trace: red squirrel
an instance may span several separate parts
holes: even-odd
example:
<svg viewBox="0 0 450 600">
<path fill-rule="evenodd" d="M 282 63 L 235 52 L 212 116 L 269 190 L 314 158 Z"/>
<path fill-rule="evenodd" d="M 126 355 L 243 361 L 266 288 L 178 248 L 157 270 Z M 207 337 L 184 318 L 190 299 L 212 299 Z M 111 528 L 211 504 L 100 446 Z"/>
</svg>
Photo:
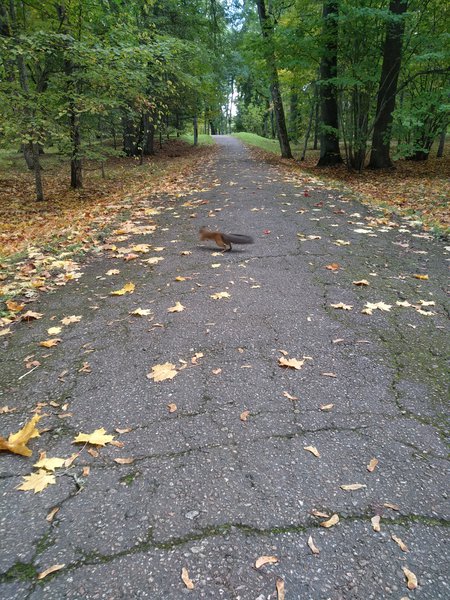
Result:
<svg viewBox="0 0 450 600">
<path fill-rule="evenodd" d="M 232 247 L 231 243 L 240 244 L 252 244 L 254 240 L 251 236 L 244 235 L 238 234 L 225 234 L 220 232 L 208 230 L 206 227 L 201 227 L 199 231 L 201 241 L 208 240 L 214 240 L 219 247 L 221 247 L 223 252 L 231 251 Z"/>
</svg>

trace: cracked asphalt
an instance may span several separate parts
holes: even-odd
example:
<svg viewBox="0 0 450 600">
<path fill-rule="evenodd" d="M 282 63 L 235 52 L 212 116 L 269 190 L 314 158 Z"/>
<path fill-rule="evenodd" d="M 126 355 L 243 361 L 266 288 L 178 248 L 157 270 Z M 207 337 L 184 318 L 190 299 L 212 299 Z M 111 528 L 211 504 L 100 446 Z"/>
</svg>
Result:
<svg viewBox="0 0 450 600">
<path fill-rule="evenodd" d="M 38 402 L 44 403 L 41 437 L 31 441 L 32 459 L 3 452 L 0 456 L 1 515 L 0 596 L 6 599 L 48 600 L 75 599 L 180 599 L 275 600 L 277 577 L 284 580 L 287 599 L 449 599 L 447 411 L 448 308 L 445 289 L 447 253 L 444 243 L 431 238 L 408 219 L 390 219 L 324 184 L 278 166 L 257 161 L 236 138 L 217 136 L 217 159 L 208 173 L 211 189 L 180 198 L 159 198 L 155 233 L 131 236 L 117 246 L 147 243 L 165 250 L 142 255 L 165 258 L 153 267 L 139 259 L 127 262 L 105 249 L 86 258 L 80 279 L 42 296 L 29 307 L 45 314 L 42 320 L 14 325 L 14 335 L 2 339 L 0 404 L 18 409 L 0 417 L 1 436 L 21 428 Z M 16 490 L 42 449 L 50 456 L 66 457 L 81 448 L 71 444 L 75 435 L 103 427 L 124 445 L 108 445 L 93 456 L 84 448 L 72 467 L 57 471 L 57 483 L 36 494 Z M 256 243 L 214 257 L 214 244 L 198 242 L 199 225 L 253 236 Z M 67 315 L 82 315 L 82 320 L 63 329 L 59 346 L 49 349 L 38 346 L 48 328 Z M 174 379 L 157 383 L 147 378 L 152 366 L 169 361 L 180 369 Z M 284 351 L 289 359 L 307 357 L 301 371 L 278 366 Z M 312 511 L 339 515 L 340 523 L 326 530 Z M 109 294 L 131 280 L 136 286 L 135 293 L 117 298 Z M 393 308 L 363 315 L 364 304 L 383 301 Z M 407 589 L 403 566 L 416 574 L 419 586 L 413 592 Z M 42 365 L 25 376 L 24 358 L 33 354 Z M 254 562 L 261 555 L 277 556 L 278 562 L 255 569 Z M 36 574 L 57 563 L 66 565 L 39 582 Z M 181 568 L 187 568 L 195 588 L 188 591 L 181 579 Z M 129 316 L 137 307 L 151 309 L 152 317 Z M 321 552 L 315 556 L 306 544 L 310 535 Z M 400 537 L 410 550 L 404 553 L 390 536 Z M 181 313 L 167 312 L 178 300 L 186 307 Z M 340 485 L 364 484 L 358 491 L 343 491 Z M 211 294 L 227 291 L 231 297 L 213 301 Z M 381 516 L 379 533 L 372 529 L 371 518 Z M 354 308 L 342 311 L 329 305 L 342 302 Z M 372 473 L 366 469 L 372 457 L 380 461 Z M 116 464 L 116 457 L 134 458 L 132 464 Z M 50 523 L 45 518 L 54 507 L 60 508 Z M 319 458 L 304 449 L 307 445 L 317 447 Z M 150 221 L 140 214 L 134 221 L 143 226 Z M 366 279 L 370 286 L 355 286 L 352 281 Z M 324 268 L 333 262 L 341 266 L 336 272 Z M 106 276 L 108 269 L 120 269 L 120 275 Z M 178 410 L 169 414 L 168 403 L 175 403 Z M 92 372 L 79 371 L 87 360 Z M 428 274 L 429 280 L 416 279 L 414 274 Z M 396 301 L 408 301 L 412 307 L 397 306 Z M 249 410 L 246 422 L 239 416 Z"/>
</svg>

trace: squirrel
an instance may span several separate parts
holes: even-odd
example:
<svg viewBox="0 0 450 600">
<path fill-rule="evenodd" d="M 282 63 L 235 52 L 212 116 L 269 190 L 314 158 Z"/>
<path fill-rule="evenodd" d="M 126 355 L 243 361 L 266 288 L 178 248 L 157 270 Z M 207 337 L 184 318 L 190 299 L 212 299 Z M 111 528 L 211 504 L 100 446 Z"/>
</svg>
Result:
<svg viewBox="0 0 450 600">
<path fill-rule="evenodd" d="M 252 244 L 254 239 L 250 236 L 238 234 L 225 234 L 220 232 L 214 231 L 210 231 L 205 227 L 201 227 L 199 231 L 201 241 L 208 240 L 214 240 L 219 247 L 221 247 L 223 252 L 227 251 L 231 251 L 232 247 L 231 243 L 240 244 Z"/>
</svg>

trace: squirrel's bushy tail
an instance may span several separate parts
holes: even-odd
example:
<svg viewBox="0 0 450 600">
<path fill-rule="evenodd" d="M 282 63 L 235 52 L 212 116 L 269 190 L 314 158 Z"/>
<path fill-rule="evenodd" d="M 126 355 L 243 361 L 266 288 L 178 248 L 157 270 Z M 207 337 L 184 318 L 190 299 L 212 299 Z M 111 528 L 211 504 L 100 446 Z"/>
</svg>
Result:
<svg viewBox="0 0 450 600">
<path fill-rule="evenodd" d="M 229 242 L 237 244 L 250 244 L 254 243 L 254 239 L 250 236 L 238 234 L 223 234 L 223 238 L 226 243 L 230 243 Z"/>
</svg>

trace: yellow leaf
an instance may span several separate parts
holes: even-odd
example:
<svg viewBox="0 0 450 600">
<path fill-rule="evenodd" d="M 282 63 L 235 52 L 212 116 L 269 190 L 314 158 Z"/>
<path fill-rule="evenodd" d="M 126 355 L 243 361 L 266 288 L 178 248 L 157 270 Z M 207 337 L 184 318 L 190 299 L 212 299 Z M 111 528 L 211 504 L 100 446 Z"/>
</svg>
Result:
<svg viewBox="0 0 450 600">
<path fill-rule="evenodd" d="M 114 291 L 109 293 L 111 294 L 109 295 L 116 295 L 120 296 L 124 295 L 128 293 L 133 293 L 135 289 L 135 284 L 131 282 L 130 282 L 126 284 L 125 283 L 124 287 L 119 290 Z"/>
<path fill-rule="evenodd" d="M 52 566 L 43 571 L 37 575 L 37 579 L 40 580 L 44 578 L 50 574 L 55 572 L 64 568 L 65 564 L 56 564 Z"/>
<path fill-rule="evenodd" d="M 36 493 L 43 491 L 48 485 L 57 483 L 54 475 L 49 475 L 45 469 L 41 469 L 37 472 L 23 477 L 24 481 L 21 485 L 15 488 L 22 491 L 33 491 Z"/>
<path fill-rule="evenodd" d="M 8 440 L 0 437 L 0 450 L 7 450 L 13 453 L 25 456 L 31 456 L 32 452 L 26 445 L 31 438 L 38 437 L 39 433 L 35 426 L 42 417 L 39 415 L 35 415 L 24 427 L 14 434 L 10 434 Z"/>
<path fill-rule="evenodd" d="M 312 446 L 306 446 L 308 447 L 304 447 L 304 451 L 305 450 L 311 453 L 318 458 L 320 458 L 320 454 L 316 447 Z"/>
<path fill-rule="evenodd" d="M 393 534 L 392 533 L 391 537 L 393 541 L 395 541 L 403 552 L 409 552 L 409 550 L 405 543 L 397 536 Z"/>
<path fill-rule="evenodd" d="M 132 315 L 137 316 L 146 316 L 150 315 L 152 311 L 150 309 L 146 309 L 138 308 L 133 311 L 129 313 Z"/>
<path fill-rule="evenodd" d="M 364 484 L 361 484 L 357 483 L 355 484 L 342 485 L 339 487 L 343 490 L 348 491 L 354 491 L 368 487 Z"/>
<path fill-rule="evenodd" d="M 231 297 L 229 293 L 227 292 L 220 292 L 210 295 L 211 298 L 216 300 L 224 298 L 229 298 Z"/>
<path fill-rule="evenodd" d="M 429 280 L 429 276 L 426 274 L 414 274 L 413 277 L 420 280 Z"/>
<path fill-rule="evenodd" d="M 62 340 L 59 338 L 53 338 L 40 342 L 40 344 L 39 345 L 44 347 L 49 348 L 56 346 Z"/>
<path fill-rule="evenodd" d="M 353 306 L 351 305 L 347 305 L 342 302 L 335 304 L 330 304 L 331 307 L 337 309 L 348 310 L 352 310 Z"/>
<path fill-rule="evenodd" d="M 417 588 L 418 586 L 418 581 L 416 575 L 406 567 L 402 567 L 402 569 L 407 580 L 407 586 L 409 590 L 413 590 Z"/>
<path fill-rule="evenodd" d="M 150 249 L 150 245 L 148 244 L 139 244 L 132 246 L 132 248 L 131 248 L 133 252 L 144 253 L 148 253 Z"/>
<path fill-rule="evenodd" d="M 89 443 L 94 445 L 103 446 L 111 442 L 115 436 L 106 434 L 106 430 L 104 428 L 100 428 L 89 434 L 80 433 L 73 441 L 73 443 Z"/>
<path fill-rule="evenodd" d="M 314 543 L 312 536 L 309 536 L 308 541 L 307 543 L 309 548 L 311 549 L 312 553 L 317 555 L 321 552 L 319 550 Z"/>
<path fill-rule="evenodd" d="M 367 470 L 370 472 L 373 472 L 378 464 L 379 461 L 375 458 L 372 458 L 367 466 Z"/>
<path fill-rule="evenodd" d="M 148 259 L 142 260 L 143 263 L 146 263 L 152 265 L 156 264 L 161 261 L 164 260 L 164 257 L 153 257 Z"/>
<path fill-rule="evenodd" d="M 25 304 L 21 304 L 17 303 L 12 300 L 7 300 L 6 302 L 6 306 L 10 312 L 19 312 L 25 308 Z"/>
<path fill-rule="evenodd" d="M 190 590 L 194 589 L 194 584 L 192 580 L 190 579 L 188 570 L 184 567 L 183 566 L 181 576 L 182 580 L 186 587 Z"/>
<path fill-rule="evenodd" d="M 181 282 L 191 278 L 187 278 L 182 276 L 177 276 L 175 279 L 175 281 L 178 281 Z"/>
<path fill-rule="evenodd" d="M 258 558 L 255 562 L 255 568 L 258 569 L 261 567 L 266 564 L 274 564 L 278 562 L 278 558 L 274 556 L 270 556 L 264 555 Z"/>
<path fill-rule="evenodd" d="M 339 264 L 337 263 L 332 263 L 327 265 L 326 264 L 325 268 L 334 272 L 334 271 L 338 271 L 341 268 Z"/>
<path fill-rule="evenodd" d="M 52 327 L 48 329 L 47 332 L 50 335 L 55 335 L 59 334 L 62 330 L 62 328 L 60 327 Z"/>
<path fill-rule="evenodd" d="M 322 527 L 329 528 L 339 523 L 339 516 L 336 514 L 334 514 L 327 520 L 320 523 L 321 528 Z"/>
<path fill-rule="evenodd" d="M 50 471 L 54 472 L 56 468 L 59 468 L 63 466 L 66 460 L 67 459 L 56 458 L 58 457 L 51 458 L 47 458 L 44 452 L 42 457 L 41 456 L 39 461 L 33 465 L 33 466 Z"/>
<path fill-rule="evenodd" d="M 60 321 L 65 325 L 69 325 L 73 323 L 79 322 L 82 318 L 82 316 L 81 316 L 71 315 L 73 316 L 65 317 Z"/>
<path fill-rule="evenodd" d="M 178 300 L 174 306 L 167 309 L 167 311 L 172 313 L 175 312 L 180 312 L 184 310 L 185 308 Z"/>
<path fill-rule="evenodd" d="M 371 518 L 371 522 L 373 530 L 376 532 L 380 532 L 381 530 L 380 523 L 380 519 L 381 519 L 380 515 L 375 515 L 375 516 Z"/>
<path fill-rule="evenodd" d="M 370 284 L 367 280 L 363 279 L 362 280 L 354 281 L 352 283 L 357 286 L 369 286 Z"/>
<path fill-rule="evenodd" d="M 306 360 L 300 360 L 292 358 L 293 359 L 287 359 L 281 356 L 278 360 L 279 365 L 283 367 L 292 368 L 297 370 L 301 369 L 305 361 Z"/>
<path fill-rule="evenodd" d="M 156 382 L 163 381 L 169 379 L 173 379 L 177 374 L 176 370 L 175 365 L 169 362 L 163 364 L 153 365 L 151 373 L 147 374 L 147 378 L 152 379 Z"/>
</svg>

